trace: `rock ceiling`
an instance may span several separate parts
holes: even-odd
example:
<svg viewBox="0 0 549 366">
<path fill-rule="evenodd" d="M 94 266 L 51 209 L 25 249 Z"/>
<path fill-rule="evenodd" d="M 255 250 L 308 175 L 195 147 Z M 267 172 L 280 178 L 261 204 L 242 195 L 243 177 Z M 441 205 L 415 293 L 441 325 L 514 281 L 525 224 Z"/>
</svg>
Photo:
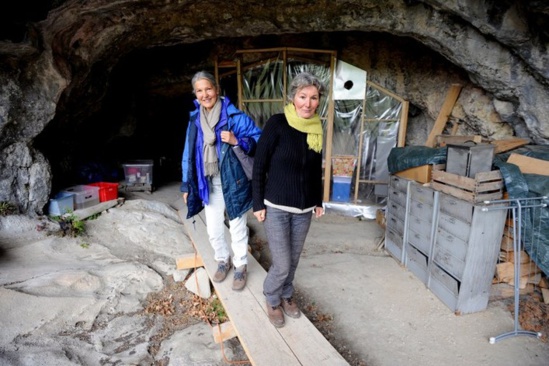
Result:
<svg viewBox="0 0 549 366">
<path fill-rule="evenodd" d="M 0 201 L 17 202 L 22 212 L 41 213 L 52 189 L 52 179 L 62 171 L 63 162 L 88 135 L 108 140 L 117 135 L 131 137 L 141 116 L 135 112 L 141 101 L 131 97 L 132 88 L 145 87 L 148 93 L 166 96 L 158 119 L 185 120 L 183 95 L 189 97 L 189 78 L 200 68 L 212 69 L 214 56 L 231 57 L 237 49 L 288 46 L 336 50 L 340 58 L 368 71 L 371 79 L 411 102 L 408 143 L 421 145 L 436 118 L 449 84 L 458 83 L 465 85 L 449 120 L 459 125 L 461 134 L 478 134 L 493 138 L 515 136 L 526 137 L 538 145 L 549 142 L 548 33 L 549 6 L 544 1 L 494 0 L 489 1 L 337 0 L 312 2 L 303 0 L 257 1 L 145 1 L 72 0 L 67 1 L 22 1 L 8 12 L 3 10 L 0 35 L 0 150 L 2 173 L 0 177 Z M 167 144 L 180 144 L 179 139 L 167 138 Z M 125 120 L 113 127 L 113 120 Z"/>
</svg>

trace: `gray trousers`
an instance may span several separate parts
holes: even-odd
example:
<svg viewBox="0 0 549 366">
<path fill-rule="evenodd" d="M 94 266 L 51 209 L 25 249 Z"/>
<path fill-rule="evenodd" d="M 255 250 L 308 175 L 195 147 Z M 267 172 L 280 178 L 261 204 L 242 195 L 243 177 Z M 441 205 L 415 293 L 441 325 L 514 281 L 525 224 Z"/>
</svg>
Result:
<svg viewBox="0 0 549 366">
<path fill-rule="evenodd" d="M 265 279 L 264 284 L 263 291 L 268 303 L 272 306 L 278 306 L 281 302 L 281 298 L 288 298 L 292 296 L 294 292 L 293 281 L 305 240 L 310 227 L 312 216 L 311 212 L 300 214 L 292 213 L 271 207 L 267 206 L 264 226 L 272 259 L 272 264 Z"/>
</svg>

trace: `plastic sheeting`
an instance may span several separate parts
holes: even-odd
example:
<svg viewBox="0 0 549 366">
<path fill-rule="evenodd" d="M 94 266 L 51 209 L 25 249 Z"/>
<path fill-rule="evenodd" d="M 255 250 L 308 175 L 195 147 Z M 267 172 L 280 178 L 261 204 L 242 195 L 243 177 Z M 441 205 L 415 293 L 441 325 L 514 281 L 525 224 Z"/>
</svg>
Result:
<svg viewBox="0 0 549 366">
<path fill-rule="evenodd" d="M 525 250 L 535 263 L 549 277 L 549 206 L 540 208 L 523 208 L 522 217 L 522 241 Z M 510 199 L 517 199 L 531 197 L 549 197 L 549 176 L 533 174 L 522 174 L 518 166 L 506 162 L 511 153 L 502 153 L 494 156 L 493 166 L 501 171 L 505 187 Z M 410 146 L 412 147 L 393 148 L 388 159 L 389 170 L 392 174 L 413 167 L 429 164 L 444 164 L 446 160 L 446 147 L 432 148 L 420 146 Z M 535 158 L 549 161 L 549 146 L 537 146 L 529 146 L 513 150 L 512 153 L 525 155 Z M 549 204 L 549 199 L 544 201 Z"/>
<path fill-rule="evenodd" d="M 397 147 L 392 149 L 388 158 L 388 169 L 391 174 L 411 168 L 431 164 L 444 164 L 446 161 L 447 147 L 433 148 L 421 146 L 411 146 L 409 147 Z"/>
</svg>

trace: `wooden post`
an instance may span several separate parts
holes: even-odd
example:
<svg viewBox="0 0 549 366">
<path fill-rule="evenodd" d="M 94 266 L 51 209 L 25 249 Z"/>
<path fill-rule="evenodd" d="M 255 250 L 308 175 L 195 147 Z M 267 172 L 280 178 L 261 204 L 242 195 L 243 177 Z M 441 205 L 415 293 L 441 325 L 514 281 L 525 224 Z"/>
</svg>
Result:
<svg viewBox="0 0 549 366">
<path fill-rule="evenodd" d="M 430 147 L 435 147 L 435 140 L 437 135 L 441 135 L 447 122 L 449 116 L 460 93 L 462 86 L 459 84 L 452 84 L 448 92 L 445 100 L 437 118 L 433 127 L 425 144 L 425 146 Z"/>
</svg>

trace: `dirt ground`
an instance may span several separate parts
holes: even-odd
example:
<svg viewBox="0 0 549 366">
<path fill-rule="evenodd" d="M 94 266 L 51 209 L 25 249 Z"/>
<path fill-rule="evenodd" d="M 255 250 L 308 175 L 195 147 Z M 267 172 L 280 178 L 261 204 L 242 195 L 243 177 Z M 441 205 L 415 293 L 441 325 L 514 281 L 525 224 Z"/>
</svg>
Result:
<svg viewBox="0 0 549 366">
<path fill-rule="evenodd" d="M 176 283 L 171 279 L 167 279 L 164 289 L 160 292 L 149 296 L 145 311 L 164 318 L 164 329 L 150 346 L 153 354 L 158 349 L 162 339 L 166 338 L 175 331 L 198 322 L 205 322 L 213 326 L 218 322 L 222 322 L 224 313 L 209 301 L 200 300 L 185 289 L 183 282 Z M 351 366 L 366 366 L 371 364 L 370 360 L 366 360 L 363 354 L 359 355 L 359 350 L 352 347 L 346 340 L 346 335 L 339 334 L 341 330 L 336 326 L 335 315 L 322 308 L 319 302 L 298 288 L 294 297 L 303 312 L 327 339 L 347 361 Z M 519 314 L 520 328 L 542 333 L 541 342 L 549 348 L 549 305 L 543 303 L 540 289 L 536 288 L 533 293 L 521 296 L 519 303 L 520 307 Z M 266 271 L 270 265 L 268 246 L 261 234 L 256 232 L 253 224 L 250 231 L 250 245 L 254 256 Z M 490 298 L 491 306 L 506 309 L 513 315 L 514 309 L 514 297 Z M 240 364 L 246 365 L 246 356 L 239 344 L 238 339 L 234 338 L 227 345 L 241 352 L 235 352 Z M 359 220 L 355 218 L 340 218 L 342 228 L 346 228 L 349 220 Z M 321 240 L 314 232 L 310 234 L 312 241 Z M 339 244 L 355 250 L 354 244 L 345 243 Z M 355 233 L 346 233 L 351 237 L 357 239 Z M 338 218 L 334 218 L 329 224 L 337 223 Z M 156 199 L 160 198 L 144 196 L 140 198 Z M 326 249 L 323 242 L 319 250 Z M 159 363 L 158 366 L 163 366 L 167 363 Z M 383 256 L 383 249 L 378 255 Z"/>
<path fill-rule="evenodd" d="M 164 326 L 163 331 L 159 333 L 150 346 L 151 353 L 156 354 L 162 341 L 177 331 L 201 321 L 214 326 L 227 320 L 222 310 L 215 312 L 216 305 L 212 303 L 212 299 L 204 300 L 194 295 L 186 289 L 183 282 L 175 282 L 169 277 L 162 291 L 149 296 L 145 312 L 164 318 Z M 325 337 L 352 366 L 367 366 L 366 361 L 349 349 L 348 345 L 341 341 L 341 337 L 334 333 L 333 320 L 333 315 L 319 307 L 314 300 L 309 298 L 298 290 L 294 297 L 303 312 Z M 519 320 L 521 329 L 543 333 L 541 340 L 549 345 L 548 337 L 549 331 L 549 304 L 544 304 L 540 289 L 536 288 L 532 294 L 522 295 L 519 302 Z M 252 236 L 250 242 L 253 254 L 259 261 L 263 268 L 268 269 L 269 265 L 269 256 L 266 242 L 256 236 Z M 491 299 L 492 302 L 499 302 L 514 315 L 514 297 L 508 297 L 497 299 Z M 238 356 L 241 360 L 240 365 L 248 365 L 245 354 L 242 349 Z M 237 338 L 232 338 L 230 346 L 234 349 L 241 349 Z M 159 363 L 155 366 L 167 366 L 167 361 Z"/>
</svg>

